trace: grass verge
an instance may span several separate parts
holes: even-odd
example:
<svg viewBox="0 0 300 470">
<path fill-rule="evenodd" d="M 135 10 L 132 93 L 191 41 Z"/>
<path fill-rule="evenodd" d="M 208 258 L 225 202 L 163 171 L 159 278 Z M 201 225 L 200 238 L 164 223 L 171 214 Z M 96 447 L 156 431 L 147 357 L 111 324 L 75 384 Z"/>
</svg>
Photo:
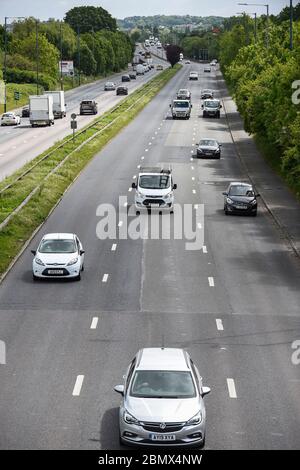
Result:
<svg viewBox="0 0 300 470">
<path fill-rule="evenodd" d="M 6 88 L 7 98 L 7 111 L 21 107 L 29 103 L 29 95 L 36 95 L 36 84 L 27 84 L 9 83 Z M 16 101 L 14 99 L 14 91 L 18 91 L 21 93 L 20 100 Z M 4 112 L 4 104 L 0 104 L 0 112 Z"/>
<path fill-rule="evenodd" d="M 45 220 L 52 209 L 57 203 L 74 180 L 87 164 L 118 132 L 132 121 L 137 115 L 178 71 L 182 66 L 176 66 L 172 69 L 167 69 L 154 78 L 145 85 L 130 95 L 121 104 L 127 107 L 131 104 L 136 104 L 133 108 L 125 112 L 120 108 L 104 114 L 101 118 L 101 125 L 105 124 L 118 117 L 117 121 L 77 151 L 71 143 L 59 151 L 54 153 L 53 158 L 36 167 L 34 171 L 23 181 L 7 193 L 0 200 L 1 219 L 9 214 L 19 201 L 23 200 L 25 187 L 27 192 L 41 184 L 40 190 L 33 197 L 9 222 L 0 233 L 0 277 L 6 271 L 25 243 L 40 224 Z M 58 169 L 56 173 L 48 177 L 47 184 L 43 184 L 43 179 L 70 150 L 74 150 L 71 157 Z M 98 130 L 97 125 L 99 119 L 94 121 L 95 125 L 77 138 L 76 147 Z M 23 168 L 0 184 L 0 189 L 24 170 Z M 33 165 L 34 160 L 27 165 Z M 42 157 L 38 156 L 35 160 Z"/>
<path fill-rule="evenodd" d="M 254 138 L 256 144 L 261 154 L 265 160 L 274 171 L 283 181 L 283 182 L 289 189 L 297 199 L 300 203 L 300 181 L 294 183 L 293 185 L 288 179 L 286 173 L 282 171 L 281 165 L 281 161 L 282 157 L 280 150 L 274 145 L 273 145 L 262 136 L 260 135 L 255 135 Z"/>
</svg>

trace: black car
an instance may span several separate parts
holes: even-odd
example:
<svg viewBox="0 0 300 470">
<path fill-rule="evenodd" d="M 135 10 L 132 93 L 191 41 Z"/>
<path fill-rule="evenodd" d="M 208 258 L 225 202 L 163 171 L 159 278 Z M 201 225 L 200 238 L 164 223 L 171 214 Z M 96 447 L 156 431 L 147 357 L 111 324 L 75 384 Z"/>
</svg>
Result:
<svg viewBox="0 0 300 470">
<path fill-rule="evenodd" d="M 80 115 L 87 114 L 97 114 L 98 111 L 97 104 L 95 101 L 91 100 L 82 100 L 80 104 Z"/>
<path fill-rule="evenodd" d="M 257 215 L 257 198 L 260 194 L 256 194 L 251 184 L 238 182 L 233 182 L 228 185 L 227 191 L 222 193 L 224 196 L 224 211 L 226 215 L 235 213 L 240 214 L 245 214 L 255 216 Z"/>
<path fill-rule="evenodd" d="M 214 97 L 214 92 L 212 90 L 208 89 L 205 89 L 201 91 L 201 99 L 213 99 Z"/>
<path fill-rule="evenodd" d="M 121 79 L 122 82 L 130 82 L 131 80 L 130 76 L 128 75 L 123 75 Z"/>
<path fill-rule="evenodd" d="M 136 73 L 134 72 L 133 72 L 129 73 L 130 80 L 131 79 L 136 79 Z"/>
<path fill-rule="evenodd" d="M 118 88 L 117 86 L 116 95 L 128 95 L 128 88 L 125 86 L 119 86 Z"/>
<path fill-rule="evenodd" d="M 221 155 L 221 148 L 222 144 L 219 144 L 217 140 L 208 138 L 204 138 L 200 140 L 200 141 L 197 148 L 197 158 L 213 158 L 220 159 Z"/>
<path fill-rule="evenodd" d="M 29 117 L 30 115 L 30 113 L 29 106 L 24 106 L 22 109 L 22 117 Z"/>
</svg>

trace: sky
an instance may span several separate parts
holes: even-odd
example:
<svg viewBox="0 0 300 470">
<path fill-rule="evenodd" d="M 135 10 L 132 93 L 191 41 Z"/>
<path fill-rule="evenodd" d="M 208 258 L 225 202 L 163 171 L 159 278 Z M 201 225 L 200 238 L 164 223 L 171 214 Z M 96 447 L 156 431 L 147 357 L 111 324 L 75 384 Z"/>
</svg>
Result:
<svg viewBox="0 0 300 470">
<path fill-rule="evenodd" d="M 243 7 L 237 5 L 238 1 L 248 2 L 246 0 L 153 0 L 149 1 L 141 0 L 52 0 L 0 0 L 0 22 L 4 23 L 4 16 L 33 16 L 42 20 L 53 18 L 62 19 L 67 11 L 75 6 L 91 5 L 100 6 L 109 11 L 112 16 L 119 19 L 129 16 L 148 16 L 164 14 L 167 15 L 184 15 L 188 14 L 198 16 L 230 16 L 244 10 L 251 12 L 265 13 L 266 9 L 263 7 Z M 281 9 L 289 4 L 289 0 L 268 0 L 270 7 L 270 14 L 277 14 Z M 253 3 L 267 3 L 266 1 L 252 0 Z M 294 5 L 296 5 L 298 0 L 294 0 Z"/>
</svg>

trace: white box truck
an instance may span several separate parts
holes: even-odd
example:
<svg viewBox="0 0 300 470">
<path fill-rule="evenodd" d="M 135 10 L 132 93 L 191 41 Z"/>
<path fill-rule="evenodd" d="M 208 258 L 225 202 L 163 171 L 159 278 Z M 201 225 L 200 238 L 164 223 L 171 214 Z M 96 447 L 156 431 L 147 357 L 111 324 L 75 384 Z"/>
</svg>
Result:
<svg viewBox="0 0 300 470">
<path fill-rule="evenodd" d="M 138 64 L 136 67 L 136 74 L 139 75 L 144 75 L 145 71 L 144 66 L 143 64 Z"/>
<path fill-rule="evenodd" d="M 30 123 L 32 127 L 44 125 L 45 126 L 51 126 L 51 124 L 54 124 L 53 103 L 53 97 L 50 95 L 33 95 L 29 97 Z"/>
<path fill-rule="evenodd" d="M 66 116 L 66 107 L 65 102 L 64 91 L 48 91 L 43 94 L 45 95 L 51 95 L 53 98 L 53 110 L 54 118 L 62 118 Z"/>
</svg>

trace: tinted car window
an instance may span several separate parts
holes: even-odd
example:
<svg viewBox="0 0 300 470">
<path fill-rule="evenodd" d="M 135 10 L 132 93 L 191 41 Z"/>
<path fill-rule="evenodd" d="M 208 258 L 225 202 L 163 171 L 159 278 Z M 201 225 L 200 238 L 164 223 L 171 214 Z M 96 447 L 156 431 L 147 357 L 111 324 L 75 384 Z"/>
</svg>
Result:
<svg viewBox="0 0 300 470">
<path fill-rule="evenodd" d="M 135 397 L 160 398 L 190 398 L 195 397 L 196 393 L 194 384 L 191 373 L 188 371 L 150 371 L 138 370 L 135 374 L 132 383 L 130 394 Z"/>
</svg>

